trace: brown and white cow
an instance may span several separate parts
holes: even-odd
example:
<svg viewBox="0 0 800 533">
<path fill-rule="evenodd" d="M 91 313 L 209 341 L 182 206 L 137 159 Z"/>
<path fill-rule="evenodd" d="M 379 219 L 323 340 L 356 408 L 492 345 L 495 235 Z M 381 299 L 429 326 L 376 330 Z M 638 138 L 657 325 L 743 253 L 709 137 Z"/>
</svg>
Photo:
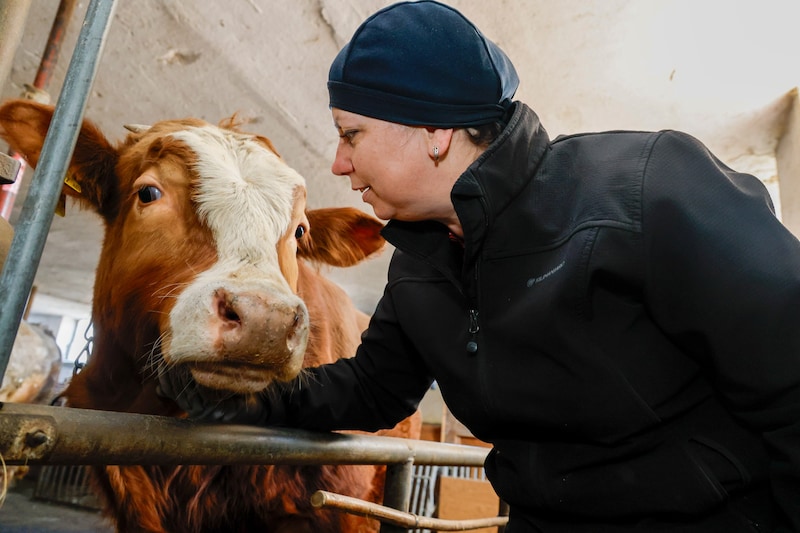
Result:
<svg viewBox="0 0 800 533">
<path fill-rule="evenodd" d="M 97 212 L 105 222 L 105 235 L 96 275 L 93 300 L 94 350 L 85 368 L 73 378 L 66 392 L 68 406 L 182 417 L 177 405 L 156 395 L 155 373 L 160 366 L 186 364 L 201 386 L 246 394 L 298 375 L 302 367 L 321 364 L 353 353 L 367 320 L 340 289 L 304 260 L 339 266 L 354 265 L 383 247 L 380 222 L 352 208 L 307 210 L 304 178 L 284 163 L 266 138 L 192 119 L 161 121 L 113 146 L 91 122 L 83 123 L 69 170 L 78 187 L 63 190 Z M 98 486 L 118 531 L 179 532 L 211 531 L 312 532 L 376 530 L 377 522 L 310 508 L 310 496 L 320 488 L 375 501 L 382 496 L 382 469 L 366 466 L 289 467 L 285 466 L 222 466 L 126 467 L 108 466 L 98 470 Z M 37 163 L 53 108 L 18 99 L 0 107 L 0 134 L 33 165 Z M 418 436 L 417 420 L 400 425 L 393 435 Z"/>
</svg>

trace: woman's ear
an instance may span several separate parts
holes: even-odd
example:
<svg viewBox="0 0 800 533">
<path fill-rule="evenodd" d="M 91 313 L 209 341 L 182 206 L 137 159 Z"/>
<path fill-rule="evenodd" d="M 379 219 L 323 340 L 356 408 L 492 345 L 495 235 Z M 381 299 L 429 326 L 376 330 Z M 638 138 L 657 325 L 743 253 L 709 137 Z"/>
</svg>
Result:
<svg viewBox="0 0 800 533">
<path fill-rule="evenodd" d="M 429 156 L 437 163 L 446 156 L 450 148 L 451 143 L 454 131 L 452 128 L 446 129 L 426 128 L 428 139 L 428 150 Z"/>
</svg>

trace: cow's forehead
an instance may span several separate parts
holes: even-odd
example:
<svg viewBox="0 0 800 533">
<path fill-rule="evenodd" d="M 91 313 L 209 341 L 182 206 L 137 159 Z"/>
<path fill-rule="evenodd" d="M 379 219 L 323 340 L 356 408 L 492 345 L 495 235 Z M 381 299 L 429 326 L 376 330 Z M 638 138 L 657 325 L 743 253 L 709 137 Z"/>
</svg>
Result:
<svg viewBox="0 0 800 533">
<path fill-rule="evenodd" d="M 252 136 L 208 125 L 200 127 L 188 127 L 169 135 L 183 142 L 196 154 L 195 170 L 198 180 L 195 186 L 195 198 L 199 215 L 215 234 L 220 259 L 261 261 L 260 255 L 285 234 L 292 220 L 295 201 L 305 198 L 305 180 L 276 154 Z"/>
</svg>

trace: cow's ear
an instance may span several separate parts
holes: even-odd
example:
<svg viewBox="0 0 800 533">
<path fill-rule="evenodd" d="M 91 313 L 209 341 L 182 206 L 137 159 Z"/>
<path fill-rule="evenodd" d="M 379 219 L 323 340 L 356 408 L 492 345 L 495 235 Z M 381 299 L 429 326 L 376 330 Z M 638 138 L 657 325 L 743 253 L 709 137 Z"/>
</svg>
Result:
<svg viewBox="0 0 800 533">
<path fill-rule="evenodd" d="M 309 221 L 310 231 L 298 241 L 298 255 L 303 258 L 336 266 L 342 267 L 355 265 L 384 247 L 385 241 L 380 234 L 383 224 L 378 220 L 357 209 L 356 208 L 327 208 L 307 211 L 306 215 Z"/>
<path fill-rule="evenodd" d="M 114 172 L 118 157 L 118 152 L 94 124 L 85 120 L 81 128 L 68 172 L 70 180 L 74 180 L 72 187 L 65 185 L 63 192 L 91 205 L 103 216 L 107 216 L 109 209 L 117 204 L 116 199 L 108 196 L 115 194 L 118 189 Z M 42 104 L 27 100 L 11 100 L 0 106 L 0 136 L 7 141 L 11 148 L 19 153 L 33 166 L 37 165 L 54 110 L 53 106 Z"/>
</svg>

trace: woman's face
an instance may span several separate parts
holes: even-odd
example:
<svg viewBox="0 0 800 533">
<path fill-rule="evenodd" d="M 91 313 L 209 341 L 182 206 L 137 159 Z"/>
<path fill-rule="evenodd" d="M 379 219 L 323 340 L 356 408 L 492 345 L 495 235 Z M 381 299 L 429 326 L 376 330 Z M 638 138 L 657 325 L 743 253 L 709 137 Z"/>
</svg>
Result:
<svg viewBox="0 0 800 533">
<path fill-rule="evenodd" d="M 448 184 L 436 179 L 434 162 L 429 155 L 430 133 L 426 128 L 405 126 L 360 115 L 334 108 L 332 114 L 340 139 L 332 169 L 333 174 L 350 177 L 352 189 L 361 192 L 363 201 L 371 205 L 377 217 L 385 220 L 392 219 L 408 221 L 439 219 L 453 210 L 449 195 L 452 183 Z"/>
</svg>

